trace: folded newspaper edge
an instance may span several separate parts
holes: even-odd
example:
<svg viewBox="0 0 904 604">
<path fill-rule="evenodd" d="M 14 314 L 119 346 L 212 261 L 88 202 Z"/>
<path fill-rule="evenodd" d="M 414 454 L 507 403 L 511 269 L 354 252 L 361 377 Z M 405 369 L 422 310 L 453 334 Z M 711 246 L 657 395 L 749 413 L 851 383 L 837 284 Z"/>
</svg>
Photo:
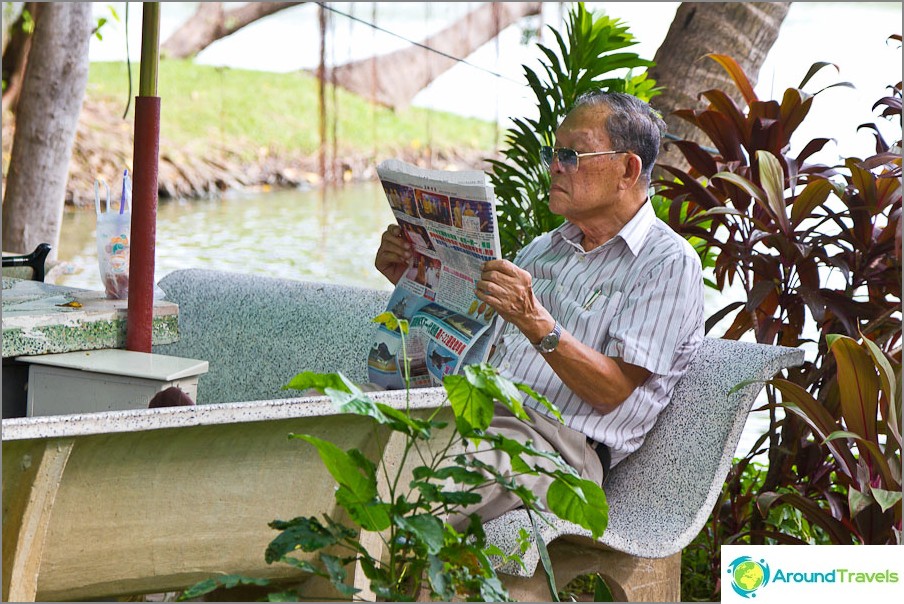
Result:
<svg viewBox="0 0 904 604">
<path fill-rule="evenodd" d="M 380 326 L 368 356 L 368 380 L 388 389 L 406 388 L 404 374 L 407 356 L 411 388 L 440 385 L 444 376 L 459 372 L 464 365 L 485 361 L 489 355 L 490 342 L 496 317 L 493 309 L 476 298 L 475 289 L 484 261 L 501 258 L 495 194 L 487 174 L 481 171 L 430 170 L 392 159 L 379 163 L 377 172 L 395 218 L 414 251 L 408 270 L 398 282 L 386 310 L 409 322 L 410 332 L 404 337 L 399 331 Z"/>
</svg>

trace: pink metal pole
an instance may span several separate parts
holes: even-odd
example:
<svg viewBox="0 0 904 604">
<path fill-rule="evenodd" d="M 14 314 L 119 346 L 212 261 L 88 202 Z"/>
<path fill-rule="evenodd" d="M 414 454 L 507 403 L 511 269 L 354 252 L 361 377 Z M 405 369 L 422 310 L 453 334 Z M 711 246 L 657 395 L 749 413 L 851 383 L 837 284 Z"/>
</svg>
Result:
<svg viewBox="0 0 904 604">
<path fill-rule="evenodd" d="M 153 297 L 155 262 L 156 218 L 158 195 L 158 170 L 160 114 L 161 98 L 154 96 L 136 96 L 133 166 L 134 173 L 133 184 L 131 238 L 126 346 L 127 350 L 150 353 L 152 343 Z"/>
</svg>

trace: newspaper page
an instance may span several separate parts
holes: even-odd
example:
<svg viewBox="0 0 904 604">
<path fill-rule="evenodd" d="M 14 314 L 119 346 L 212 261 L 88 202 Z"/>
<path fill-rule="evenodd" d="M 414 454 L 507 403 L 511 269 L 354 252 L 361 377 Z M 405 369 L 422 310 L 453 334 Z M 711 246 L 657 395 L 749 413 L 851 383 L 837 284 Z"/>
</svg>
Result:
<svg viewBox="0 0 904 604">
<path fill-rule="evenodd" d="M 410 361 L 409 371 L 411 388 L 440 385 L 444 376 L 458 372 L 463 365 L 484 362 L 489 354 L 490 325 L 494 317 L 494 310 L 476 298 L 475 289 L 484 262 L 501 257 L 493 188 L 484 172 L 427 170 L 396 160 L 387 160 L 378 165 L 377 172 L 390 205 L 404 236 L 412 245 L 413 257 L 405 274 L 398 283 L 386 309 L 409 321 L 410 330 L 404 341 Z M 369 380 L 388 389 L 405 389 L 401 334 L 381 326 L 368 358 Z"/>
</svg>

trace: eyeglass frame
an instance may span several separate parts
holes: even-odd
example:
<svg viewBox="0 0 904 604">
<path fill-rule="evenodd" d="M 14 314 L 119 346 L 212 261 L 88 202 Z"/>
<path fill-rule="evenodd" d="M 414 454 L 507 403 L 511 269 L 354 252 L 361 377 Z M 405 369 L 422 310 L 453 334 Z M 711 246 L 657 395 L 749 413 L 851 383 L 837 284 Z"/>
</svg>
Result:
<svg viewBox="0 0 904 604">
<path fill-rule="evenodd" d="M 540 155 L 541 163 L 544 164 L 547 170 L 551 170 L 552 163 L 557 160 L 565 173 L 575 173 L 578 171 L 581 157 L 587 157 L 630 153 L 630 151 L 607 151 L 580 153 L 572 149 L 563 147 L 560 148 L 544 145 L 540 147 Z M 567 151 L 573 153 L 575 157 L 574 171 L 570 171 L 564 167 L 567 165 L 560 160 L 559 153 L 562 151 Z M 543 157 L 545 148 L 550 150 L 550 159 L 548 164 Z"/>
</svg>

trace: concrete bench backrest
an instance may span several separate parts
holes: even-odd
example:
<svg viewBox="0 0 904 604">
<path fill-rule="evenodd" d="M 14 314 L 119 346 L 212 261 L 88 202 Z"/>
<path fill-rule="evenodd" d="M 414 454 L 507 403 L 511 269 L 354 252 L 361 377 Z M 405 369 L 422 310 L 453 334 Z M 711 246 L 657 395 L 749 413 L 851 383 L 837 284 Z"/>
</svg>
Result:
<svg viewBox="0 0 904 604">
<path fill-rule="evenodd" d="M 599 542 L 613 550 L 647 558 L 663 558 L 681 551 L 699 532 L 709 515 L 726 477 L 750 409 L 763 385 L 758 381 L 732 391 L 744 382 L 769 379 L 784 368 L 801 365 L 805 352 L 795 349 L 705 337 L 704 343 L 685 375 L 676 387 L 673 398 L 640 448 L 614 468 L 605 488 L 610 509 L 609 524 Z M 489 540 L 504 547 L 514 543 L 513 525 L 530 526 L 525 512 L 517 510 L 487 524 L 486 529 Z M 585 529 L 550 516 L 551 527 L 541 522 L 541 533 L 547 543 L 563 535 L 590 535 Z M 533 546 L 524 557 L 527 570 L 511 565 L 503 570 L 518 576 L 532 576 L 539 558 Z"/>
<path fill-rule="evenodd" d="M 179 341 L 173 344 L 154 346 L 155 353 L 209 361 L 209 371 L 199 381 L 197 403 L 214 403 L 277 399 L 298 396 L 298 392 L 280 389 L 300 371 L 341 372 L 356 382 L 367 381 L 366 360 L 376 327 L 370 320 L 385 310 L 391 292 L 320 283 L 303 282 L 209 270 L 189 269 L 173 272 L 159 282 L 168 299 L 179 305 Z"/>
</svg>

